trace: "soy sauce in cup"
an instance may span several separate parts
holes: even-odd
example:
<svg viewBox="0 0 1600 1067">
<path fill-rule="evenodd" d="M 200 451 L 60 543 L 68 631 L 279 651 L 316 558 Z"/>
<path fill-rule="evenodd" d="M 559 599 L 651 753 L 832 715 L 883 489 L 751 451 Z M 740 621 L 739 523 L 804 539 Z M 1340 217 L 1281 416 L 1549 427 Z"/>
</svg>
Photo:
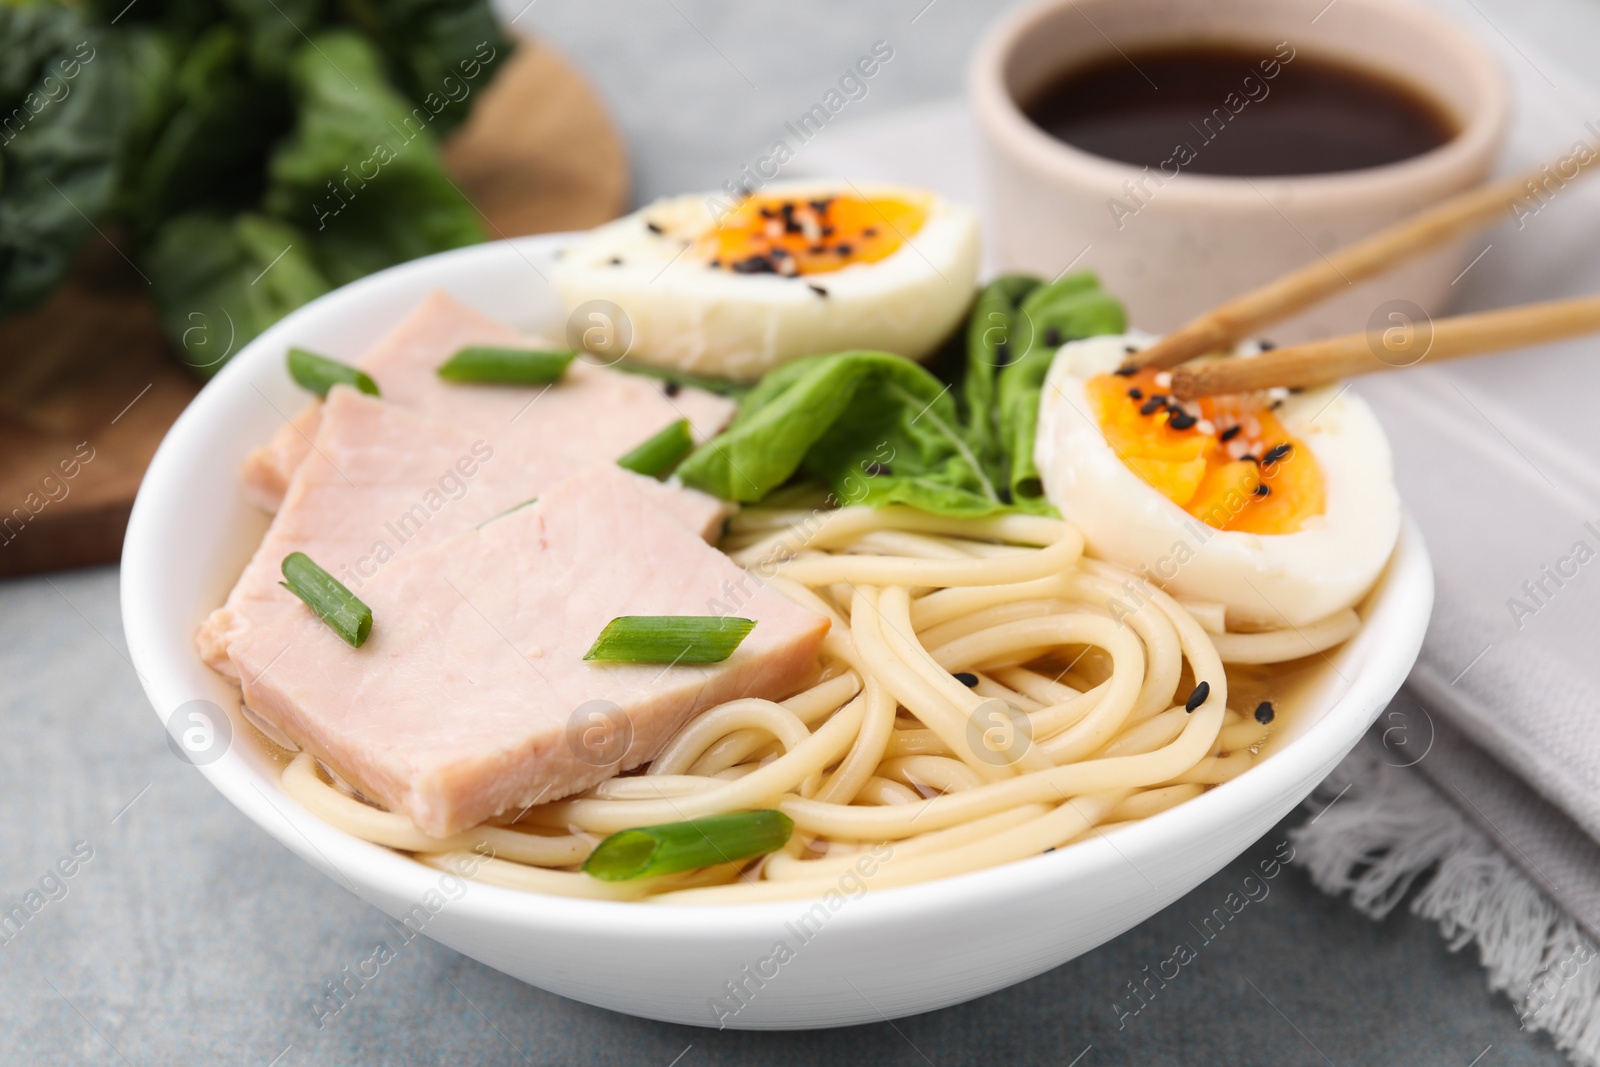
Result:
<svg viewBox="0 0 1600 1067">
<path fill-rule="evenodd" d="M 1024 112 L 1041 129 L 1073 147 L 1109 159 L 1174 173 L 1244 176 L 1310 175 L 1363 169 L 1402 161 L 1440 146 L 1457 134 L 1457 123 L 1444 107 L 1417 89 L 1391 77 L 1299 53 L 1287 42 L 1251 50 L 1232 46 L 1199 45 L 1116 53 L 1065 71 L 1021 104 Z"/>
</svg>

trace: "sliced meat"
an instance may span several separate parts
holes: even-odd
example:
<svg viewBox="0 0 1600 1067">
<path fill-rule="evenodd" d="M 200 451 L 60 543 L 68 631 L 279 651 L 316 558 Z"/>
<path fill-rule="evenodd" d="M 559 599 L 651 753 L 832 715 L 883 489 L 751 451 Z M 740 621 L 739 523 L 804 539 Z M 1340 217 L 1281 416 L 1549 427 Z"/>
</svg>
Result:
<svg viewBox="0 0 1600 1067">
<path fill-rule="evenodd" d="M 496 447 L 535 450 L 585 465 L 621 456 L 670 423 L 687 417 L 698 441 L 716 434 L 732 416 L 734 406 L 730 400 L 698 389 L 684 388 L 669 397 L 659 381 L 574 361 L 561 382 L 549 387 L 499 386 L 450 383 L 438 378 L 436 368 L 463 346 L 475 344 L 521 346 L 540 344 L 438 291 L 357 362 L 377 382 L 385 401 L 469 431 Z M 247 499 L 269 511 L 276 509 L 294 471 L 309 452 L 319 416 L 315 402 L 247 457 L 239 475 Z"/>
<path fill-rule="evenodd" d="M 672 734 L 695 713 L 741 695 L 782 699 L 811 679 L 828 621 L 761 585 L 736 610 L 758 624 L 727 662 L 707 665 L 629 665 L 589 663 L 581 659 L 608 621 L 620 615 L 703 615 L 750 577 L 723 554 L 692 535 L 652 500 L 642 483 L 609 463 L 584 471 L 542 494 L 538 502 L 383 567 L 360 592 L 375 617 L 371 636 L 361 649 L 352 649 L 304 607 L 252 628 L 230 648 L 249 706 L 367 795 L 410 818 L 429 835 L 446 836 L 506 812 L 571 794 L 654 758 Z M 632 742 L 614 751 L 585 746 L 585 731 L 596 725 L 597 701 L 618 707 Z"/>
<path fill-rule="evenodd" d="M 523 437 L 502 438 L 499 447 L 464 429 L 435 421 L 340 385 L 329 393 L 308 458 L 300 465 L 266 535 L 223 607 L 212 613 L 197 633 L 196 643 L 207 663 L 224 674 L 233 674 L 227 648 L 251 627 L 300 602 L 279 586 L 281 561 L 291 552 L 302 551 L 360 595 L 365 583 L 394 559 L 451 537 L 534 497 L 586 466 L 561 455 L 550 456 Z M 710 538 L 719 533 L 726 506 L 707 495 L 617 470 L 698 537 Z"/>
</svg>

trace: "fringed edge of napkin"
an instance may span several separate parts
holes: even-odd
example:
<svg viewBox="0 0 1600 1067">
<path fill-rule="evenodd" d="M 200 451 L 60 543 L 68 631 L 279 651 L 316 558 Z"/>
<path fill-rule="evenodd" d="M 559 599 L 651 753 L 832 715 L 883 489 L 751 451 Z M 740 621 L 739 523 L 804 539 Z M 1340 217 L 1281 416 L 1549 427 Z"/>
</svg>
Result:
<svg viewBox="0 0 1600 1067">
<path fill-rule="evenodd" d="M 1348 892 L 1353 907 L 1373 919 L 1382 919 L 1409 896 L 1412 914 L 1437 922 L 1451 952 L 1476 942 L 1491 990 L 1507 994 L 1525 1030 L 1544 1031 L 1578 1067 L 1600 1067 L 1600 966 L 1590 966 L 1600 952 L 1595 943 L 1477 828 L 1414 771 L 1386 763 L 1365 739 L 1312 795 L 1324 807 L 1305 824 L 1291 832 L 1296 864 L 1305 868 L 1318 889 L 1335 896 Z"/>
</svg>

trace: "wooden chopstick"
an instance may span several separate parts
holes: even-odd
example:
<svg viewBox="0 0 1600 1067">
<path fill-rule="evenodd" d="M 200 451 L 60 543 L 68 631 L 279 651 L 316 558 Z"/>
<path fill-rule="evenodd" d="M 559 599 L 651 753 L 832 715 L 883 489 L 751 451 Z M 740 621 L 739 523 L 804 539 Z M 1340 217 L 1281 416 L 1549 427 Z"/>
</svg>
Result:
<svg viewBox="0 0 1600 1067">
<path fill-rule="evenodd" d="M 1268 284 L 1225 303 L 1172 332 L 1134 357 L 1135 365 L 1169 368 L 1204 354 L 1232 349 L 1239 341 L 1363 279 L 1379 274 L 1401 261 L 1492 222 L 1507 211 L 1511 203 L 1529 195 L 1528 183 L 1541 188 L 1551 163 L 1528 172 L 1464 192 L 1414 216 L 1360 240 Z M 1578 170 L 1569 177 L 1563 172 L 1556 177 L 1565 183 L 1593 170 L 1600 157 L 1600 146 L 1594 146 L 1586 161 L 1575 150 L 1554 165 L 1570 161 Z"/>
<path fill-rule="evenodd" d="M 1178 400 L 1280 387 L 1300 388 L 1330 384 L 1348 377 L 1459 358 L 1497 350 L 1547 342 L 1600 331 L 1600 296 L 1589 296 L 1445 318 L 1419 324 L 1404 333 L 1372 331 L 1279 349 L 1259 356 L 1190 363 L 1172 370 L 1171 392 Z"/>
</svg>

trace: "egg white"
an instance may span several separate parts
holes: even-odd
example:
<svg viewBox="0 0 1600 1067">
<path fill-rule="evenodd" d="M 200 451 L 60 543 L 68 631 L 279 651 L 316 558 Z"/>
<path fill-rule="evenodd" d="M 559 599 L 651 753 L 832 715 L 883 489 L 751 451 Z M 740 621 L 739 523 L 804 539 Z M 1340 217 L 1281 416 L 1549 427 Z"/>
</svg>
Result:
<svg viewBox="0 0 1600 1067">
<path fill-rule="evenodd" d="M 1135 474 L 1115 455 L 1094 417 L 1084 384 L 1090 377 L 1116 369 L 1126 357 L 1127 346 L 1143 347 L 1155 339 L 1143 333 L 1092 338 L 1063 346 L 1055 356 L 1043 392 L 1035 454 L 1049 500 L 1084 533 L 1089 553 L 1137 572 L 1175 595 L 1225 605 L 1228 624 L 1268 628 L 1300 627 L 1356 604 L 1376 581 L 1398 538 L 1401 516 L 1388 442 L 1366 402 L 1339 387 L 1319 388 L 1288 396 L 1275 413 L 1286 429 L 1312 452 L 1324 480 L 1326 510 L 1291 534 L 1265 535 L 1216 529 L 1193 517 Z"/>
<path fill-rule="evenodd" d="M 927 357 L 956 327 L 969 306 L 978 270 L 978 221 L 973 211 L 921 190 L 812 182 L 771 184 L 762 193 L 812 198 L 832 195 L 899 196 L 927 205 L 927 217 L 921 228 L 885 259 L 799 277 L 736 273 L 706 265 L 685 252 L 687 245 L 716 227 L 720 194 L 682 196 L 661 200 L 594 230 L 566 249 L 552 281 L 570 314 L 589 301 L 608 300 L 622 309 L 631 337 L 627 357 L 684 371 L 750 381 L 795 358 L 855 348 L 881 349 L 919 360 Z"/>
</svg>

